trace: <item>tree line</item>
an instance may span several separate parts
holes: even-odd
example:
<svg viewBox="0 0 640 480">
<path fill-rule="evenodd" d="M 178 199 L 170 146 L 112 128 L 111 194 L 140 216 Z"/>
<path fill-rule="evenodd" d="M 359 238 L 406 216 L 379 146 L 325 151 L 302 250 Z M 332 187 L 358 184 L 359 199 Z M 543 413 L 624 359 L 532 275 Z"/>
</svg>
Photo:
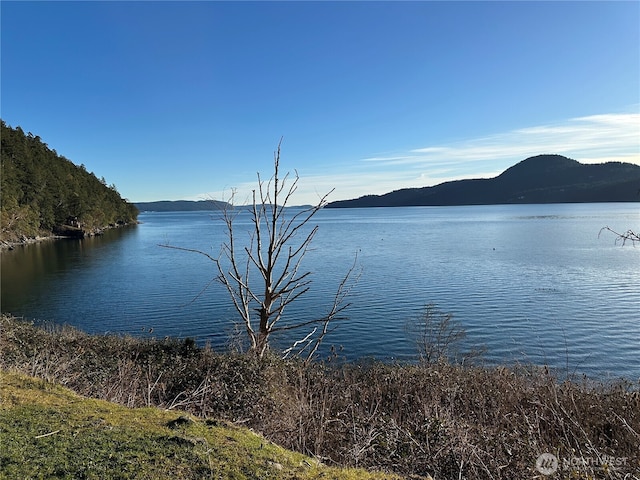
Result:
<svg viewBox="0 0 640 480">
<path fill-rule="evenodd" d="M 87 171 L 83 164 L 78 166 L 52 149 L 38 137 L 30 132 L 26 133 L 19 127 L 13 128 L 1 120 L 0 177 L 2 197 L 0 212 L 0 241 L 14 241 L 24 237 L 52 234 L 58 228 L 67 225 L 81 228 L 85 232 L 92 232 L 105 227 L 135 222 L 139 211 L 133 204 L 122 198 L 114 185 L 108 185 L 104 178 L 97 178 L 95 174 Z"/>
</svg>

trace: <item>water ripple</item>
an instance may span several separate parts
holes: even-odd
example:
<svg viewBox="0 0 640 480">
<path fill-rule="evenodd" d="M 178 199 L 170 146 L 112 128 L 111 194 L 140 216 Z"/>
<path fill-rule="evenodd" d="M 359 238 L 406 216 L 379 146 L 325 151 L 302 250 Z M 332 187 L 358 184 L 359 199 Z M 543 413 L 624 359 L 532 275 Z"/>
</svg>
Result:
<svg viewBox="0 0 640 480">
<path fill-rule="evenodd" d="M 597 236 L 604 221 L 622 231 L 634 226 L 628 222 L 640 220 L 636 206 L 623 204 L 603 205 L 542 205 L 334 210 L 323 210 L 316 216 L 320 228 L 304 265 L 314 274 L 311 292 L 287 312 L 293 319 L 315 319 L 328 309 L 340 280 L 352 264 L 357 251 L 362 274 L 349 299 L 348 321 L 341 322 L 326 342 L 325 355 L 331 345 L 343 346 L 346 357 L 411 358 L 416 354 L 415 340 L 407 332 L 407 323 L 417 320 L 426 305 L 432 304 L 452 316 L 467 333 L 464 347 L 487 346 L 486 361 L 490 364 L 518 362 L 546 363 L 566 373 L 582 372 L 598 376 L 619 375 L 640 378 L 640 286 L 636 278 L 640 265 L 640 248 L 617 246 L 613 240 Z M 89 242 L 56 242 L 2 255 L 2 309 L 20 315 L 76 325 L 88 331 L 196 337 L 221 348 L 226 344 L 237 318 L 224 288 L 212 279 L 216 273 L 213 264 L 201 256 L 157 247 L 161 242 L 201 249 L 217 256 L 225 236 L 221 223 L 206 213 L 142 214 L 143 224 L 133 229 L 114 232 Z"/>
</svg>

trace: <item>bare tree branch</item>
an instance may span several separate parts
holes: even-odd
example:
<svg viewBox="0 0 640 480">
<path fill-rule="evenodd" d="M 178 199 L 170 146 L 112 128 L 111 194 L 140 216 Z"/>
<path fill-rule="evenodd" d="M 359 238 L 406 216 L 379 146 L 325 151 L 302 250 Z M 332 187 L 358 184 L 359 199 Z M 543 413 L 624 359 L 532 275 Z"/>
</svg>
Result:
<svg viewBox="0 0 640 480">
<path fill-rule="evenodd" d="M 606 230 L 612 233 L 616 236 L 616 242 L 621 242 L 623 246 L 625 243 L 629 241 L 635 246 L 635 242 L 640 242 L 640 233 L 636 232 L 632 230 L 628 230 L 623 233 L 619 233 L 607 226 L 601 229 L 598 236 L 599 237 L 602 231 Z"/>
<path fill-rule="evenodd" d="M 286 354 L 303 345 L 298 354 L 309 348 L 307 360 L 312 358 L 329 329 L 329 322 L 338 319 L 338 314 L 348 307 L 345 300 L 352 287 L 357 258 L 339 285 L 331 307 L 328 313 L 318 318 L 280 324 L 286 308 L 310 290 L 312 272 L 302 270 L 302 263 L 319 228 L 308 225 L 315 214 L 327 204 L 327 198 L 333 190 L 321 197 L 316 205 L 296 210 L 287 209 L 297 189 L 299 180 L 298 173 L 280 175 L 281 138 L 274 155 L 274 173 L 267 181 L 263 180 L 258 172 L 258 186 L 252 193 L 252 207 L 248 209 L 253 227 L 247 244 L 238 249 L 237 240 L 238 233 L 235 223 L 238 213 L 233 204 L 234 192 L 228 207 L 222 210 L 222 217 L 226 230 L 227 239 L 221 247 L 220 257 L 216 258 L 201 250 L 165 245 L 161 246 L 203 255 L 215 263 L 218 271 L 218 279 L 226 288 L 236 310 L 241 317 L 251 343 L 250 350 L 259 356 L 263 356 L 269 345 L 269 338 L 273 333 L 297 329 L 316 324 L 313 330 L 302 339 L 294 343 Z"/>
</svg>

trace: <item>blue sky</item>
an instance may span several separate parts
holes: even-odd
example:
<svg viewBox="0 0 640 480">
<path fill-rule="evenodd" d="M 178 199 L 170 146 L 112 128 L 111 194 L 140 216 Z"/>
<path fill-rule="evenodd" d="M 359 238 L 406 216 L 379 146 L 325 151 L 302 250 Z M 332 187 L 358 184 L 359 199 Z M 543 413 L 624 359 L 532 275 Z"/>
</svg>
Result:
<svg viewBox="0 0 640 480">
<path fill-rule="evenodd" d="M 278 140 L 283 136 L 281 169 L 298 171 L 301 182 L 294 203 L 312 203 L 334 187 L 330 201 L 407 187 L 426 186 L 453 179 L 494 176 L 526 157 L 543 153 L 559 153 L 589 164 L 615 160 L 640 163 L 640 2 L 616 2 L 108 2 L 1 2 L 1 116 L 7 123 L 38 135 L 53 149 L 117 186 L 123 196 L 133 201 L 215 198 L 226 199 L 233 188 L 242 203 L 256 183 L 256 171 L 268 178 Z"/>
</svg>

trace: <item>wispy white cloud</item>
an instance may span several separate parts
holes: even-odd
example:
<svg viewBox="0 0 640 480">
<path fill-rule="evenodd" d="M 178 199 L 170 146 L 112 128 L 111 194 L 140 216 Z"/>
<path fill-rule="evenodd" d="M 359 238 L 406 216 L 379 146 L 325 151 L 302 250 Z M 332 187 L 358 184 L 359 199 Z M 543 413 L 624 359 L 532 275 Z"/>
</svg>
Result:
<svg viewBox="0 0 640 480">
<path fill-rule="evenodd" d="M 596 115 L 574 118 L 558 123 L 534 126 L 448 144 L 426 146 L 408 151 L 363 158 L 330 173 L 320 174 L 302 172 L 298 190 L 294 199 L 295 203 L 315 203 L 324 194 L 333 189 L 331 200 L 353 198 L 368 194 L 380 194 L 403 188 L 427 186 L 447 181 L 468 178 L 487 178 L 495 176 L 514 164 L 531 156 L 546 153 L 561 154 L 584 163 L 599 163 L 617 161 L 640 164 L 640 113 L 621 113 Z M 256 186 L 254 182 L 237 186 L 238 200 L 250 199 L 250 191 Z M 214 192 L 207 197 L 222 198 L 225 192 Z"/>
<path fill-rule="evenodd" d="M 622 162 L 636 159 L 634 163 L 640 163 L 640 114 L 634 113 L 596 115 L 571 119 L 565 122 L 519 129 L 508 132 L 469 140 L 449 145 L 430 146 L 411 150 L 411 155 L 383 158 L 379 157 L 375 160 L 388 163 L 417 164 L 427 164 L 430 160 L 445 160 L 451 164 L 463 161 L 497 160 L 516 157 L 521 159 L 541 153 L 554 153 L 566 155 L 586 163 L 597 163 L 617 158 Z"/>
</svg>

